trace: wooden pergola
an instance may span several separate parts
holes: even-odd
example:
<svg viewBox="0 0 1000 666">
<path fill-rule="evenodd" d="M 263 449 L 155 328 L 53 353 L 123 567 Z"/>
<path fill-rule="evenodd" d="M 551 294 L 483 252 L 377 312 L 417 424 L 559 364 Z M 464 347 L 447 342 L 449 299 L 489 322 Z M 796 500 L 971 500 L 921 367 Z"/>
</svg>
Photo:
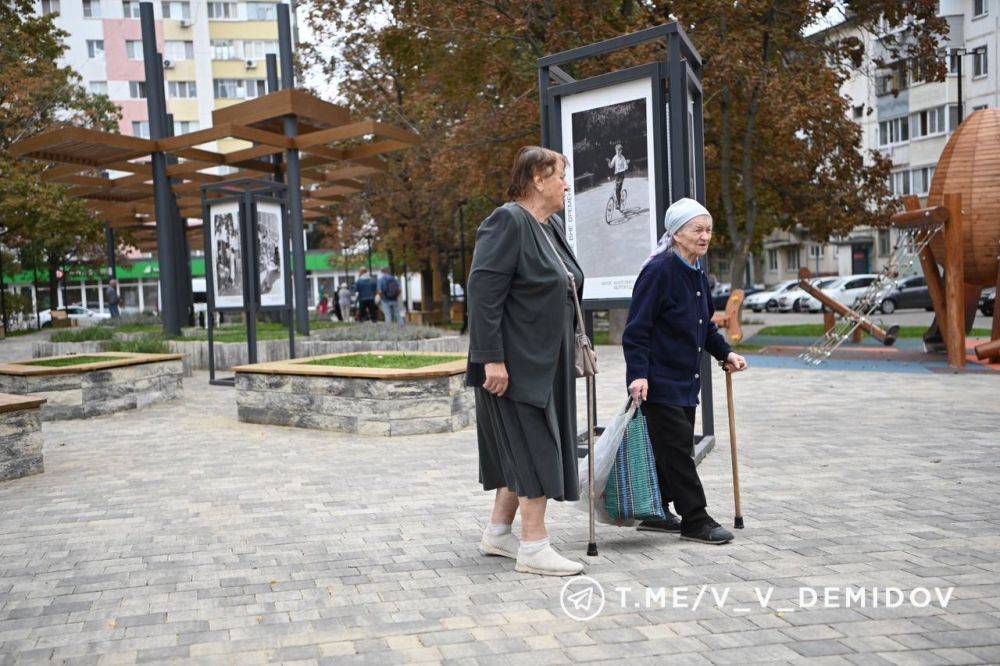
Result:
<svg viewBox="0 0 1000 666">
<path fill-rule="evenodd" d="M 155 251 L 155 211 L 150 154 L 161 151 L 176 160 L 166 168 L 182 219 L 201 219 L 201 185 L 248 177 L 285 176 L 285 163 L 271 158 L 293 148 L 300 152 L 303 218 L 308 221 L 331 216 L 336 203 L 364 188 L 364 179 L 385 170 L 383 155 L 407 148 L 419 142 L 418 134 L 371 119 L 354 120 L 345 108 L 320 99 L 300 89 L 286 89 L 213 112 L 213 127 L 175 137 L 153 140 L 77 127 L 60 127 L 16 143 L 11 150 L 15 156 L 41 160 L 56 164 L 42 175 L 44 180 L 70 185 L 70 194 L 82 199 L 96 215 L 117 230 L 129 230 L 140 250 Z M 234 138 L 249 142 L 251 146 L 222 153 L 204 148 L 204 144 Z M 286 137 L 281 129 L 282 119 L 290 114 L 298 118 L 298 136 Z M 201 233 L 200 223 L 187 226 L 189 241 L 196 242 Z M 236 173 L 221 175 L 210 173 L 220 167 L 236 168 Z"/>
</svg>

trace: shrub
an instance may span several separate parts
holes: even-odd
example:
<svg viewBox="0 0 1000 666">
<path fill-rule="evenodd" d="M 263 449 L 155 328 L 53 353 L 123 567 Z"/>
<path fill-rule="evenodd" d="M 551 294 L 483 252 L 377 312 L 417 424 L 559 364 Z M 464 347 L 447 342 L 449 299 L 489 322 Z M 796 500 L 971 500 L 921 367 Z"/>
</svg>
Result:
<svg viewBox="0 0 1000 666">
<path fill-rule="evenodd" d="M 169 348 L 166 341 L 162 337 L 155 335 L 144 335 L 131 340 L 112 339 L 104 344 L 104 350 L 107 351 L 141 353 L 169 353 Z"/>
<path fill-rule="evenodd" d="M 111 340 L 114 335 L 114 331 L 108 328 L 96 326 L 92 327 L 56 330 L 51 337 L 51 342 L 77 342 L 107 340 Z"/>
</svg>

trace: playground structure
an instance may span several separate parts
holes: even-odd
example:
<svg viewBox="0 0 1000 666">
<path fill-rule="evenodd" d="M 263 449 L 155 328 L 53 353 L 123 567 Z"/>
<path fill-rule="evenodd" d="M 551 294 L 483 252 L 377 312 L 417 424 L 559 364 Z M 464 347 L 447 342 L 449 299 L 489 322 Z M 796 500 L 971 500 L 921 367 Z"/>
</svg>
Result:
<svg viewBox="0 0 1000 666">
<path fill-rule="evenodd" d="M 885 329 L 871 319 L 879 304 L 879 295 L 919 260 L 926 279 L 935 314 L 935 321 L 924 335 L 925 348 L 931 351 L 943 343 L 950 367 L 961 368 L 966 364 L 966 336 L 972 327 L 981 288 L 1000 284 L 1000 109 L 982 109 L 970 115 L 953 134 L 939 159 L 925 208 L 914 195 L 903 198 L 905 210 L 892 216 L 891 224 L 901 231 L 893 252 L 885 268 L 852 308 L 847 308 L 808 284 L 808 271 L 800 271 L 800 286 L 842 318 L 800 356 L 809 363 L 819 364 L 860 328 L 887 345 L 893 344 L 898 327 Z M 990 342 L 977 345 L 975 352 L 980 360 L 1000 359 L 1000 309 L 993 316 Z M 938 270 L 939 263 L 944 269 L 944 277 Z"/>
</svg>

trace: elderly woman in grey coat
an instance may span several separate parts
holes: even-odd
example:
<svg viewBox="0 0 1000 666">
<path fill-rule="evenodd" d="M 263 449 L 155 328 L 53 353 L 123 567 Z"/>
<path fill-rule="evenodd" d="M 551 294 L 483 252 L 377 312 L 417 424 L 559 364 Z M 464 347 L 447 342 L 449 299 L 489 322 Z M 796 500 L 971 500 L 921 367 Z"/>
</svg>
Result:
<svg viewBox="0 0 1000 666">
<path fill-rule="evenodd" d="M 508 191 L 510 202 L 499 207 L 479 226 L 468 286 L 470 344 L 467 383 L 475 388 L 479 452 L 479 478 L 484 490 L 496 490 L 493 512 L 480 542 L 481 553 L 516 558 L 515 571 L 562 576 L 578 574 L 584 565 L 559 555 L 550 544 L 545 519 L 547 500 L 574 501 L 579 499 L 576 450 L 575 377 L 573 371 L 575 317 L 571 284 L 582 290 L 583 274 L 573 255 L 556 212 L 562 209 L 567 185 L 565 179 L 566 157 L 542 147 L 523 147 L 516 158 Z M 521 540 L 510 531 L 516 511 L 521 510 Z"/>
</svg>

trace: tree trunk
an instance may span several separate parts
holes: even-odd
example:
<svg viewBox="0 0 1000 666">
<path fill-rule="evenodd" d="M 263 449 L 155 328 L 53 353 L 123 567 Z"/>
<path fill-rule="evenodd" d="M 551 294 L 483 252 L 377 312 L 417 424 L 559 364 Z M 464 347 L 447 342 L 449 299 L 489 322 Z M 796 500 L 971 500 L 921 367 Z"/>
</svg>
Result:
<svg viewBox="0 0 1000 666">
<path fill-rule="evenodd" d="M 730 281 L 732 290 L 745 288 L 747 259 L 749 254 L 748 242 L 744 239 L 739 245 L 734 246 L 731 261 L 731 268 Z"/>
<path fill-rule="evenodd" d="M 48 253 L 47 258 L 49 299 L 49 308 L 55 310 L 58 304 L 58 299 L 59 281 L 57 275 L 61 262 L 61 257 L 53 253 Z M 64 303 L 65 307 L 69 303 Z"/>
</svg>

